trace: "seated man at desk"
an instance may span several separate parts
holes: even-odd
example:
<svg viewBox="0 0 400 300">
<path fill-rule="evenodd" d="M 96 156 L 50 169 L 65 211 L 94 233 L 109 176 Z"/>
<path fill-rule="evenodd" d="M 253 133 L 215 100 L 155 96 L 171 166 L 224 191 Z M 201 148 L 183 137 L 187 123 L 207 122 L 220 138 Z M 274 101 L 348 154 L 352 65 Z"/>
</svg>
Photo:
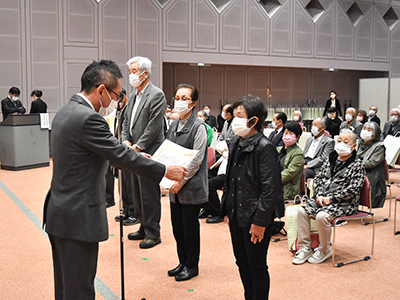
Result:
<svg viewBox="0 0 400 300">
<path fill-rule="evenodd" d="M 305 166 L 304 164 L 305 175 L 305 179 L 311 178 L 315 177 L 323 163 L 329 156 L 333 152 L 335 143 L 333 139 L 329 138 L 325 133 L 326 125 L 326 118 L 322 119 L 321 117 L 318 117 L 313 120 L 312 125 L 311 132 L 313 136 L 307 139 L 305 147 L 303 152 L 304 154 Z"/>
<path fill-rule="evenodd" d="M 332 255 L 331 240 L 331 221 L 337 217 L 351 215 L 357 212 L 359 204 L 359 200 L 361 189 L 364 183 L 366 172 L 363 164 L 356 154 L 356 136 L 352 131 L 344 129 L 341 133 L 338 138 L 335 149 L 325 161 L 322 166 L 320 172 L 315 176 L 314 183 L 314 197 L 310 200 L 298 210 L 298 249 L 292 262 L 294 265 L 300 265 L 307 261 L 314 264 L 322 263 Z M 314 253 L 311 249 L 310 224 L 310 219 L 315 219 L 319 236 L 319 246 Z"/>
<path fill-rule="evenodd" d="M 19 88 L 15 87 L 11 87 L 9 91 L 9 95 L 1 101 L 1 104 L 3 116 L 3 121 L 7 118 L 9 114 L 23 114 L 27 111 L 26 110 L 19 99 L 20 92 Z"/>
</svg>

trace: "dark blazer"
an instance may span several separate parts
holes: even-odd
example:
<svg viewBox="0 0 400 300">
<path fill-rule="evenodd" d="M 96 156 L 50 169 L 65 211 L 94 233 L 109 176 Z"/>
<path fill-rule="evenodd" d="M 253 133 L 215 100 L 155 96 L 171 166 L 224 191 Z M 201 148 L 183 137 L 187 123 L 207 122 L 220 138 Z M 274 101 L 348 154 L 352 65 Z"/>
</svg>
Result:
<svg viewBox="0 0 400 300">
<path fill-rule="evenodd" d="M 324 134 L 323 134 L 319 143 L 316 150 L 314 158 L 310 161 L 307 164 L 308 167 L 314 169 L 314 172 L 317 173 L 324 162 L 324 161 L 328 159 L 330 154 L 334 151 L 335 141 Z M 313 141 L 314 137 L 311 137 L 307 139 L 305 147 L 303 152 L 305 157 Z"/>
<path fill-rule="evenodd" d="M 381 122 L 380 118 L 376 115 L 372 116 L 374 117 L 368 119 L 368 121 L 372 121 L 377 123 L 379 127 L 381 123 Z"/>
<path fill-rule="evenodd" d="M 212 128 L 217 128 L 218 126 L 216 119 L 216 117 L 212 115 L 209 114 L 206 119 L 205 122 L 206 123 Z"/>
<path fill-rule="evenodd" d="M 9 116 L 7 115 L 14 113 L 23 114 L 27 111 L 26 110 L 23 106 L 20 100 L 17 100 L 14 105 L 13 101 L 10 98 L 6 97 L 1 102 L 2 111 L 3 115 L 3 121 Z"/>
<path fill-rule="evenodd" d="M 284 146 L 284 143 L 282 139 L 284 130 L 282 129 L 274 138 L 275 131 L 271 132 L 268 138 L 274 145 L 276 147 Z"/>
<path fill-rule="evenodd" d="M 128 141 L 141 147 L 143 151 L 152 155 L 155 152 L 165 139 L 164 132 L 164 115 L 166 107 L 166 102 L 164 94 L 162 90 L 155 86 L 150 82 L 147 87 L 143 90 L 143 94 L 135 115 L 133 122 L 133 131 L 131 127 L 132 111 L 135 103 L 137 90 L 129 95 L 129 100 L 126 109 L 124 122 L 122 123 L 121 142 Z"/>
<path fill-rule="evenodd" d="M 40 98 L 39 98 L 34 101 L 33 101 L 31 105 L 30 114 L 35 113 L 46 113 L 47 111 L 47 104 Z"/>
<path fill-rule="evenodd" d="M 342 113 L 342 112 L 339 99 L 336 98 L 336 99 L 335 103 L 337 112 L 337 116 L 343 116 Z M 331 107 L 331 99 L 328 99 L 326 102 L 325 108 L 323 114 L 323 116 L 326 116 L 327 112 L 327 109 Z"/>
<path fill-rule="evenodd" d="M 383 141 L 389 133 L 392 127 L 393 127 L 393 135 L 396 135 L 400 130 L 400 120 L 395 124 L 394 125 L 392 121 L 389 121 L 385 122 L 384 127 L 381 134 L 381 141 Z"/>
<path fill-rule="evenodd" d="M 52 123 L 51 145 L 53 161 L 53 175 L 50 189 L 46 197 L 44 208 L 44 226 L 47 233 L 53 236 L 78 240 L 86 242 L 97 242 L 106 240 L 108 236 L 108 228 L 105 195 L 105 176 L 109 162 L 116 167 L 128 170 L 146 178 L 156 183 L 160 182 L 165 172 L 165 166 L 148 159 L 122 144 L 113 136 L 106 121 L 101 115 L 94 111 L 84 99 L 77 95 L 73 95 L 70 101 L 58 111 Z"/>
</svg>

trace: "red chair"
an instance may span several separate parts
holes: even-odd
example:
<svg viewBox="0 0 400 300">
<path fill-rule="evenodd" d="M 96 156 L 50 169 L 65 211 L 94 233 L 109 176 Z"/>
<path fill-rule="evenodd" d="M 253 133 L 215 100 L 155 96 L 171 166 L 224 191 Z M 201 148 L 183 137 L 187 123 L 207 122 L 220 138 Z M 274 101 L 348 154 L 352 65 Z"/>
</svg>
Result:
<svg viewBox="0 0 400 300">
<path fill-rule="evenodd" d="M 360 205 L 365 206 L 369 208 L 369 212 L 367 211 L 359 211 L 355 214 L 349 216 L 345 216 L 336 218 L 331 222 L 333 226 L 333 237 L 332 244 L 333 248 L 332 261 L 333 265 L 337 267 L 341 267 L 344 265 L 364 260 L 366 261 L 370 259 L 373 255 L 375 232 L 375 226 L 374 215 L 371 211 L 372 204 L 371 203 L 371 190 L 368 178 L 365 178 L 365 181 L 360 193 Z M 336 233 L 336 229 L 338 221 L 345 220 L 349 220 L 364 219 L 366 218 L 371 218 L 373 227 L 372 232 L 372 241 L 371 254 L 362 258 L 338 263 L 335 262 L 335 258 L 336 246 L 335 241 Z"/>
<path fill-rule="evenodd" d="M 400 231 L 396 231 L 396 220 L 397 206 L 397 202 L 399 202 L 400 200 L 400 196 L 397 196 L 395 200 L 396 200 L 395 203 L 394 219 L 394 235 L 399 235 L 400 233 Z"/>
<path fill-rule="evenodd" d="M 389 190 L 389 199 L 390 203 L 389 208 L 389 216 L 386 218 L 381 219 L 379 220 L 375 220 L 375 223 L 382 222 L 386 222 L 390 219 L 391 215 L 391 204 L 392 200 L 391 185 L 389 181 L 389 171 L 387 162 L 385 159 L 385 174 L 386 188 L 390 189 Z M 364 225 L 368 225 L 372 223 L 371 221 L 367 222 L 364 222 Z"/>
<path fill-rule="evenodd" d="M 210 169 L 212 165 L 216 164 L 215 163 L 215 149 L 211 147 L 208 147 L 207 156 L 208 169 Z"/>
</svg>

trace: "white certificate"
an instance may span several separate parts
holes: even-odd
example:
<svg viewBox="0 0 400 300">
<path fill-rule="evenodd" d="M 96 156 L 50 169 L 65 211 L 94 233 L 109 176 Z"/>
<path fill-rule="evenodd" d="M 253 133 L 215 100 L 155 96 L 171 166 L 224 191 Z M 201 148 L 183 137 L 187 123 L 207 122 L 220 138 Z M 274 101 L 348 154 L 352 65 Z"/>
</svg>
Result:
<svg viewBox="0 0 400 300">
<path fill-rule="evenodd" d="M 179 165 L 187 167 L 191 161 L 198 152 L 199 150 L 188 149 L 166 139 L 163 143 L 157 150 L 152 157 L 152 159 L 163 164 L 167 166 L 175 165 Z M 175 182 L 164 177 L 160 183 L 161 186 L 165 188 L 170 188 Z"/>
</svg>

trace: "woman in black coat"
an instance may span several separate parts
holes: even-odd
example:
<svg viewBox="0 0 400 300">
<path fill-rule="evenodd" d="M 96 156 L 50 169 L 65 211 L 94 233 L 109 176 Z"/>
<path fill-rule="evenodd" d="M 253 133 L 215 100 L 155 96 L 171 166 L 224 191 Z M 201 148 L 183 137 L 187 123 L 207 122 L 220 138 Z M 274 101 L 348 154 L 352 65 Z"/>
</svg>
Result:
<svg viewBox="0 0 400 300">
<path fill-rule="evenodd" d="M 42 95 L 42 91 L 40 90 L 35 90 L 31 92 L 32 102 L 30 112 L 30 114 L 37 113 L 46 113 L 47 111 L 47 104 L 40 98 Z"/>
<path fill-rule="evenodd" d="M 336 108 L 336 109 L 338 116 L 343 116 L 342 113 L 342 112 L 339 99 L 336 98 L 336 92 L 332 90 L 330 93 L 330 100 L 329 98 L 326 102 L 325 108 L 323 114 L 323 116 L 326 116 L 328 107 L 329 108 L 332 107 Z"/>
<path fill-rule="evenodd" d="M 224 192 L 222 199 L 222 212 L 229 224 L 233 249 L 242 282 L 244 287 L 246 300 L 255 300 L 268 299 L 270 282 L 266 258 L 275 216 L 282 216 L 284 208 L 283 195 L 278 157 L 275 147 L 262 133 L 262 124 L 267 115 L 263 102 L 258 97 L 244 96 L 233 104 L 234 118 L 231 125 L 235 135 L 228 140 L 229 155 Z"/>
</svg>

